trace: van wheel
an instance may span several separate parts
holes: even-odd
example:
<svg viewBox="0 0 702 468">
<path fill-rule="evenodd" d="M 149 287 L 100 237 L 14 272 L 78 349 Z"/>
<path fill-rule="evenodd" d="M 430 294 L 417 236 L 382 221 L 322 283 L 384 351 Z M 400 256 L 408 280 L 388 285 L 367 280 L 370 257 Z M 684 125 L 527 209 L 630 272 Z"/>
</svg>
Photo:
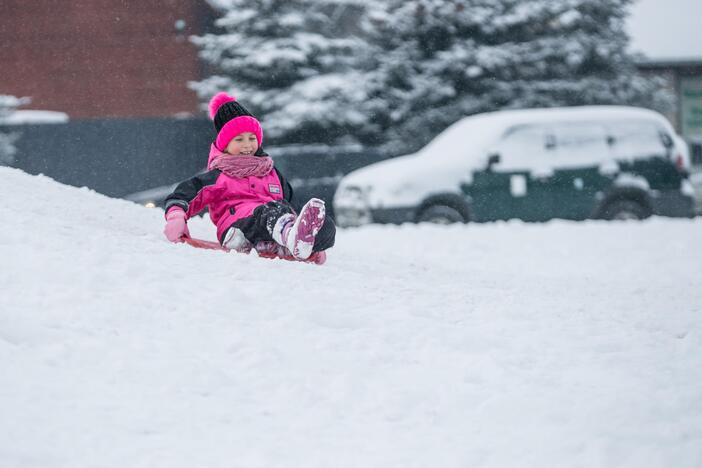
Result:
<svg viewBox="0 0 702 468">
<path fill-rule="evenodd" d="M 647 218 L 651 214 L 640 204 L 631 200 L 618 200 L 613 202 L 612 202 L 605 207 L 603 211 L 603 218 L 609 220 L 641 220 Z"/>
<path fill-rule="evenodd" d="M 466 221 L 459 211 L 453 208 L 443 205 L 433 205 L 423 210 L 420 214 L 417 221 L 420 222 L 428 222 L 438 224 L 464 223 Z"/>
</svg>

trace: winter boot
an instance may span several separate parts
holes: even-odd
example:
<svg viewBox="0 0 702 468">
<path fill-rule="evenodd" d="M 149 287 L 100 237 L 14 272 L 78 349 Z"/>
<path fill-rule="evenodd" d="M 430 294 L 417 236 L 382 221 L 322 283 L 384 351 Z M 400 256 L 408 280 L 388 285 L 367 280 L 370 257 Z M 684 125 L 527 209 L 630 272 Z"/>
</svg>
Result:
<svg viewBox="0 0 702 468">
<path fill-rule="evenodd" d="M 303 261 L 320 265 L 324 264 L 326 260 L 326 253 L 323 251 L 314 252 L 305 260 L 300 260 L 294 257 L 287 248 L 272 241 L 261 241 L 255 244 L 254 248 L 259 256 L 265 258 L 277 258 L 292 261 Z"/>
<path fill-rule="evenodd" d="M 230 249 L 240 253 L 250 253 L 253 246 L 250 241 L 248 241 L 241 230 L 234 227 L 229 228 L 224 237 L 223 246 Z"/>
<path fill-rule="evenodd" d="M 297 217 L 291 214 L 287 214 L 278 219 L 272 233 L 273 239 L 281 245 L 286 247 L 296 259 L 306 260 L 312 253 L 315 237 L 321 228 L 325 221 L 325 206 L 324 201 L 316 198 L 311 198 L 303 207 Z"/>
<path fill-rule="evenodd" d="M 307 261 L 315 264 L 320 265 L 324 264 L 326 261 L 326 252 L 324 251 L 316 251 L 318 252 L 314 252 L 308 257 Z"/>
<path fill-rule="evenodd" d="M 254 248 L 260 257 L 271 258 L 277 258 L 281 257 L 285 255 L 292 256 L 287 250 L 286 248 L 280 245 L 274 241 L 260 241 L 255 244 Z"/>
</svg>

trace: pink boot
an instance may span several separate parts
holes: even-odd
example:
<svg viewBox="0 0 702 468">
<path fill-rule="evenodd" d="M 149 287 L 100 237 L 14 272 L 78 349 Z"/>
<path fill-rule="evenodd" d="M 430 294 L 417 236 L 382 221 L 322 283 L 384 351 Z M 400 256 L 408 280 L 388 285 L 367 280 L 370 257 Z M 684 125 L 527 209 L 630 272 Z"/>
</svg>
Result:
<svg viewBox="0 0 702 468">
<path fill-rule="evenodd" d="M 275 241 L 288 249 L 296 259 L 306 260 L 312 253 L 315 238 L 325 221 L 325 202 L 316 198 L 312 198 L 305 204 L 296 218 L 290 214 L 285 215 L 278 220 L 272 234 Z"/>
<path fill-rule="evenodd" d="M 317 251 L 319 252 L 314 252 L 308 257 L 307 261 L 313 263 L 320 265 L 324 264 L 326 261 L 326 252 L 324 251 Z"/>
</svg>

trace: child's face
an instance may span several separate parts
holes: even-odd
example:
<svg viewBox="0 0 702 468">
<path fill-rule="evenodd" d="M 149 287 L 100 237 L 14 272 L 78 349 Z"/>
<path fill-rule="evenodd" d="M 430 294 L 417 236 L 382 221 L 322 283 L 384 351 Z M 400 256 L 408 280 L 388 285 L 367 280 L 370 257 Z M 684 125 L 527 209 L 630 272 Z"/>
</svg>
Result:
<svg viewBox="0 0 702 468">
<path fill-rule="evenodd" d="M 252 156 L 258 150 L 258 142 L 255 134 L 251 132 L 243 132 L 231 140 L 225 149 L 226 152 L 233 155 Z"/>
</svg>

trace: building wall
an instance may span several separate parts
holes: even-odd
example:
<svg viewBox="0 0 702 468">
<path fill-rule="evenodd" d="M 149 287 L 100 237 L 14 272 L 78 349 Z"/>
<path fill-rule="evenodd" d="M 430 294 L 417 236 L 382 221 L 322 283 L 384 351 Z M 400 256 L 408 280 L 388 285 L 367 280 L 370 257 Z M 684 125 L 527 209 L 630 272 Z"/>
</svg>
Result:
<svg viewBox="0 0 702 468">
<path fill-rule="evenodd" d="M 17 154 L 13 157 L 10 166 L 20 169 L 30 174 L 44 174 L 59 182 L 80 187 L 84 186 L 109 196 L 116 197 L 166 184 L 171 184 L 191 177 L 205 168 L 210 143 L 215 132 L 211 121 L 204 117 L 182 119 L 164 118 L 130 118 L 85 119 L 53 124 L 23 124 L 0 129 L 11 131 L 16 137 Z"/>
<path fill-rule="evenodd" d="M 692 165 L 691 172 L 702 174 L 702 59 L 690 60 L 649 61 L 638 64 L 639 72 L 662 78 L 673 95 L 675 100 L 673 110 L 666 115 L 689 145 Z M 697 176 L 695 180 L 699 181 L 697 190 L 702 192 L 702 176 Z M 698 208 L 702 213 L 702 204 Z"/>
<path fill-rule="evenodd" d="M 685 118 L 683 111 L 686 103 L 681 84 L 686 81 L 702 80 L 702 59 L 693 61 L 660 61 L 662 62 L 651 61 L 639 64 L 637 69 L 644 74 L 657 77 L 663 79 L 666 88 L 670 91 L 674 98 L 673 108 L 666 115 L 669 119 L 677 131 L 686 137 L 693 138 L 696 135 L 688 135 L 683 120 Z"/>
<path fill-rule="evenodd" d="M 155 1 L 125 0 L 1 0 L 0 11 L 0 94 L 31 97 L 32 101 L 25 109 L 39 109 L 65 112 L 72 118 L 137 117 L 157 117 L 198 113 L 196 94 L 187 88 L 187 81 L 201 79 L 201 68 L 196 49 L 187 39 L 190 34 L 202 34 L 209 10 L 204 0 L 161 0 Z M 184 21 L 184 28 L 176 27 L 179 20 Z"/>
</svg>

